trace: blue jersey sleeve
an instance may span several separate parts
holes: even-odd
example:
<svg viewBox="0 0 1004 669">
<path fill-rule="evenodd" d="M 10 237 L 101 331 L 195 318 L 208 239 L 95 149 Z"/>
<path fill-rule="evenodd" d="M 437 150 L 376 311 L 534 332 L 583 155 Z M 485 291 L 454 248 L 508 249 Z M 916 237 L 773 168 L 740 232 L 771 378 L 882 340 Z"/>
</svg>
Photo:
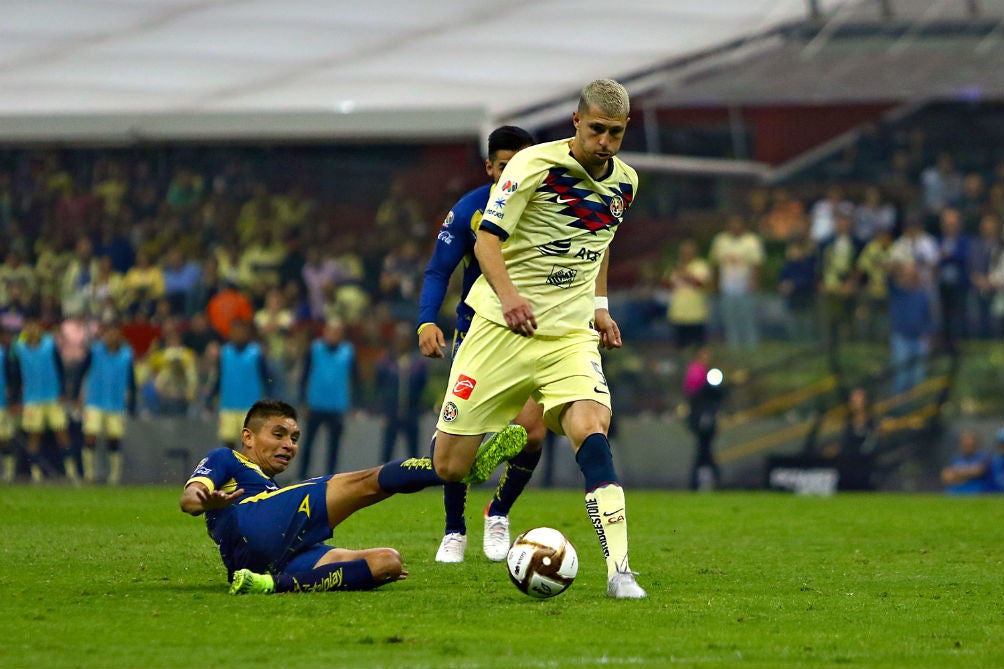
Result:
<svg viewBox="0 0 1004 669">
<path fill-rule="evenodd" d="M 473 253 L 474 239 L 472 225 L 472 221 L 479 219 L 490 190 L 490 184 L 471 191 L 461 198 L 451 210 L 440 229 L 432 256 L 424 272 L 424 279 L 420 299 L 418 325 L 425 323 L 436 323 L 437 315 L 443 303 L 452 274 L 465 257 Z"/>
<path fill-rule="evenodd" d="M 228 482 L 232 482 L 234 478 L 234 466 L 237 462 L 234 457 L 233 451 L 229 448 L 221 447 L 211 451 L 198 464 L 186 483 L 186 487 L 192 483 L 199 482 L 205 485 L 211 491 L 225 488 Z"/>
</svg>

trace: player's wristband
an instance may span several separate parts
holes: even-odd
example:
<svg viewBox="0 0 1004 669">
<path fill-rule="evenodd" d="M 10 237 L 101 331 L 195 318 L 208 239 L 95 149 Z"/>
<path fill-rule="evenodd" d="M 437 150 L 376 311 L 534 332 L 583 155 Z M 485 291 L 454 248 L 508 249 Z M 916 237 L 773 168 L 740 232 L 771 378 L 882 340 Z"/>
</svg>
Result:
<svg viewBox="0 0 1004 669">
<path fill-rule="evenodd" d="M 609 301 L 607 296 L 594 296 L 594 310 L 602 309 L 609 310 Z"/>
<path fill-rule="evenodd" d="M 422 323 L 418 328 L 416 334 L 420 335 L 423 330 L 427 327 L 435 324 L 431 322 L 425 322 L 427 323 Z"/>
</svg>

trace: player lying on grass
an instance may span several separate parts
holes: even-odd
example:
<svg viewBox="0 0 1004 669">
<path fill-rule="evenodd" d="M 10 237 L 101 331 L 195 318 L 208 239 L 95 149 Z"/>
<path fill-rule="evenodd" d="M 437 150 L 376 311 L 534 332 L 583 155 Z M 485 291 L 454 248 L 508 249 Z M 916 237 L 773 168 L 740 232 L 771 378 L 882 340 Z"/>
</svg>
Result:
<svg viewBox="0 0 1004 669">
<path fill-rule="evenodd" d="M 230 594 L 296 592 L 370 589 L 406 577 L 398 551 L 392 548 L 344 549 L 325 544 L 334 527 L 358 510 L 399 493 L 417 492 L 428 484 L 405 483 L 395 474 L 405 468 L 432 468 L 429 458 L 402 460 L 366 470 L 322 476 L 281 488 L 272 477 L 286 470 L 296 455 L 300 433 L 295 409 L 283 401 L 268 399 L 256 402 L 247 413 L 242 430 L 240 450 L 215 448 L 197 465 L 180 498 L 180 509 L 194 516 L 205 513 L 208 532 L 217 545 L 231 582 Z M 501 461 L 518 453 L 525 443 L 525 430 L 513 425 L 484 443 L 466 481 L 473 483 L 484 482 Z"/>
</svg>

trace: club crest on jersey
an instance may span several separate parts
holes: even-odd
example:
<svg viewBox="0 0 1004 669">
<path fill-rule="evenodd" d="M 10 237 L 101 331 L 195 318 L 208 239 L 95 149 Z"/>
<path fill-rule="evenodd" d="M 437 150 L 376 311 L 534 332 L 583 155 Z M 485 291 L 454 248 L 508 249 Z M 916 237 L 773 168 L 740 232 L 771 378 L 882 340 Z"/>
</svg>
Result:
<svg viewBox="0 0 1004 669">
<path fill-rule="evenodd" d="M 549 285 L 556 286 L 562 288 L 567 288 L 572 285 L 577 274 L 576 269 L 559 266 L 552 266 L 551 271 L 545 282 Z"/>
<path fill-rule="evenodd" d="M 609 211 L 614 217 L 620 219 L 624 213 L 624 200 L 620 195 L 616 195 L 611 198 L 609 205 Z"/>
<path fill-rule="evenodd" d="M 452 422 L 457 418 L 459 411 L 456 405 L 452 402 L 446 402 L 443 408 L 442 417 L 445 422 Z"/>
<path fill-rule="evenodd" d="M 476 385 L 476 380 L 468 376 L 461 374 L 458 378 L 452 390 L 453 394 L 463 400 L 468 400 Z"/>
</svg>

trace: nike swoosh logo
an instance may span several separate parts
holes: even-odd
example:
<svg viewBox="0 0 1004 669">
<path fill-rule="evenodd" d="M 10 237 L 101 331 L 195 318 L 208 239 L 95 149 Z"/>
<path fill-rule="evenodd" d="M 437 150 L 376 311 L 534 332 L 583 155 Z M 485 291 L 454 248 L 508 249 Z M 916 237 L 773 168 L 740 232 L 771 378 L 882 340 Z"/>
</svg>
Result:
<svg viewBox="0 0 1004 669">
<path fill-rule="evenodd" d="M 565 205 L 570 205 L 575 204 L 578 200 L 578 198 L 568 198 L 561 196 L 557 196 L 557 203 Z"/>
<path fill-rule="evenodd" d="M 617 510 L 613 512 L 603 512 L 602 516 L 606 517 L 609 517 L 618 514 L 623 513 L 625 509 L 622 507 L 623 508 Z"/>
<path fill-rule="evenodd" d="M 594 386 L 594 392 L 598 393 L 599 394 L 609 394 L 608 392 L 599 388 Z"/>
</svg>

